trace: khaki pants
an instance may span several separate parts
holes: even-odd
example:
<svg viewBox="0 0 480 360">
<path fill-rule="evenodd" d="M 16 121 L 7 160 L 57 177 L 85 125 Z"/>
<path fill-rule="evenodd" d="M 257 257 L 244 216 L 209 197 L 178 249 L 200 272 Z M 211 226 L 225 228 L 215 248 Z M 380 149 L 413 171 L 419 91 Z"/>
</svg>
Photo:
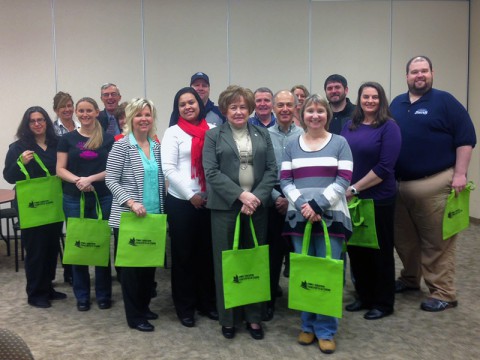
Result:
<svg viewBox="0 0 480 360">
<path fill-rule="evenodd" d="M 455 271 L 455 257 L 456 235 L 444 241 L 442 234 L 443 216 L 447 197 L 451 190 L 451 183 L 453 175 L 453 169 L 451 168 L 429 177 L 411 181 L 401 181 L 399 185 L 395 216 L 395 247 L 403 264 L 404 268 L 401 272 L 400 280 L 410 287 L 419 287 L 422 275 L 432 297 L 438 299 L 446 301 L 456 301 L 456 291 L 454 283 Z"/>
</svg>

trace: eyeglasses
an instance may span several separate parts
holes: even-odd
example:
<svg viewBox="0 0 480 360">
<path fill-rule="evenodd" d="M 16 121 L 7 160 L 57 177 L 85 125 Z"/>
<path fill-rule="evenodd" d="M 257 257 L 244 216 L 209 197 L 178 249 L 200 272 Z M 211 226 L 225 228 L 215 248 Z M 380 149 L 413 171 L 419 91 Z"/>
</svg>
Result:
<svg viewBox="0 0 480 360">
<path fill-rule="evenodd" d="M 101 96 L 105 98 L 112 97 L 116 97 L 120 94 L 116 92 L 111 92 L 113 93 L 102 93 Z"/>
<path fill-rule="evenodd" d="M 37 119 L 29 120 L 29 124 L 32 125 L 37 124 L 41 124 L 45 123 L 45 119 L 41 118 L 43 119 Z"/>
</svg>

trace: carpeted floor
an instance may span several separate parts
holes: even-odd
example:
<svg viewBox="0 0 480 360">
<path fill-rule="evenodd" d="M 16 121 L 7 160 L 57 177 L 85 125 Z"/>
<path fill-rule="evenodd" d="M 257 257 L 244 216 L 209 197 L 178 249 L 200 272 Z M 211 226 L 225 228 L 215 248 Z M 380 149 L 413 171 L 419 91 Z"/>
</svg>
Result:
<svg viewBox="0 0 480 360">
<path fill-rule="evenodd" d="M 457 261 L 458 308 L 452 309 L 439 313 L 427 313 L 419 309 L 419 304 L 426 294 L 424 284 L 421 291 L 397 295 L 395 312 L 392 316 L 376 321 L 363 320 L 362 313 L 352 313 L 344 312 L 336 338 L 338 350 L 332 355 L 325 355 L 320 352 L 317 345 L 301 346 L 295 342 L 299 331 L 299 312 L 287 309 L 287 290 L 288 280 L 282 277 L 281 284 L 285 294 L 278 302 L 278 308 L 273 320 L 264 324 L 266 335 L 263 341 L 254 341 L 245 329 L 239 330 L 234 340 L 224 340 L 217 322 L 198 316 L 195 328 L 184 328 L 176 318 L 170 294 L 170 269 L 157 269 L 158 297 L 152 300 L 151 309 L 160 315 L 159 319 L 152 322 L 157 328 L 154 333 L 142 333 L 128 328 L 125 319 L 120 287 L 118 281 L 114 283 L 114 306 L 108 310 L 100 310 L 94 303 L 90 311 L 83 313 L 77 311 L 71 287 L 58 280 L 56 284 L 56 290 L 68 293 L 68 299 L 54 302 L 50 309 L 37 309 L 27 305 L 25 290 L 25 276 L 23 268 L 15 274 L 13 256 L 7 258 L 5 244 L 0 240 L 0 328 L 7 328 L 19 334 L 26 342 L 37 360 L 74 359 L 94 360 L 151 359 L 304 359 L 324 357 L 335 359 L 430 359 L 460 360 L 480 358 L 480 283 L 480 266 L 476 255 L 480 253 L 480 225 L 473 225 L 461 235 L 458 242 Z M 347 280 L 344 303 L 352 301 L 352 284 Z M 59 266 L 57 273 L 57 279 L 63 279 L 62 270 Z"/>
</svg>

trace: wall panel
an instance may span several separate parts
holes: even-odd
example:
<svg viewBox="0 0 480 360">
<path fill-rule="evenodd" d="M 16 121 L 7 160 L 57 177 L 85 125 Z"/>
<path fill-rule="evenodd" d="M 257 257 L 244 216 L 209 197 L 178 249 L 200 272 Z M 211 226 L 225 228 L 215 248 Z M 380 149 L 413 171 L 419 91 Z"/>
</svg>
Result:
<svg viewBox="0 0 480 360">
<path fill-rule="evenodd" d="M 196 72 L 201 71 L 206 73 L 210 79 L 212 100 L 216 103 L 220 92 L 228 85 L 227 54 L 227 2 L 223 0 L 208 0 L 208 7 L 204 1 L 189 0 L 172 2 L 168 1 L 144 0 L 145 18 L 146 65 L 147 79 L 147 94 L 155 103 L 158 109 L 158 129 L 161 137 L 168 124 L 175 94 L 182 87 L 189 86 L 191 76 Z"/>
<path fill-rule="evenodd" d="M 352 102 L 356 101 L 356 95 L 359 85 L 366 81 L 377 81 L 385 88 L 388 97 L 390 68 L 390 3 L 375 1 L 321 1 L 312 3 L 312 68 L 313 90 L 318 93 L 324 95 L 323 85 L 325 78 L 334 73 L 338 73 L 346 77 L 349 84 L 350 98 Z"/>
<path fill-rule="evenodd" d="M 469 21 L 468 8 L 468 2 L 462 1 L 393 1 L 393 14 L 392 25 L 393 29 L 392 46 L 392 95 L 395 96 L 407 90 L 405 76 L 405 64 L 413 56 L 420 54 L 427 55 L 433 61 L 434 79 L 434 87 L 451 92 L 461 102 L 466 106 L 468 75 L 468 25 Z"/>
<path fill-rule="evenodd" d="M 0 94 L 2 113 L 2 131 L 0 131 L 0 162 L 3 164 L 8 145 L 14 141 L 14 135 L 25 110 L 30 106 L 39 105 L 43 107 L 48 111 L 50 106 L 50 95 L 55 91 L 55 86 L 51 23 L 51 13 L 50 0 L 26 1 L 2 0 L 2 9 L 0 13 L 0 80 Z M 2 176 L 0 182 L 7 187 Z"/>
<path fill-rule="evenodd" d="M 282 89 L 289 88 L 296 84 L 303 84 L 309 87 L 308 48 L 308 1 L 304 0 L 291 1 L 287 0 L 232 0 L 230 8 L 230 25 L 231 83 L 249 87 L 253 91 L 259 87 L 267 86 L 274 92 Z"/>
<path fill-rule="evenodd" d="M 58 90 L 66 91 L 72 94 L 75 101 L 84 96 L 92 97 L 98 102 L 101 109 L 105 108 L 100 99 L 100 89 L 101 85 L 108 82 L 115 83 L 120 89 L 123 101 L 127 101 L 134 97 L 144 96 L 143 59 L 140 0 L 116 0 L 114 4 L 109 1 L 85 0 L 80 3 L 75 0 L 55 1 L 55 21 L 57 52 Z"/>
</svg>

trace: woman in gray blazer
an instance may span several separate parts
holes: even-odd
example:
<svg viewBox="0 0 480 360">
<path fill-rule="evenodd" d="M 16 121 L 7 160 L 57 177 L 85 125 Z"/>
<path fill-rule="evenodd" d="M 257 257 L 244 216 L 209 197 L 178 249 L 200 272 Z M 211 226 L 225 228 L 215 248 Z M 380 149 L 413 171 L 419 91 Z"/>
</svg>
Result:
<svg viewBox="0 0 480 360">
<path fill-rule="evenodd" d="M 161 166 L 160 144 L 153 140 L 155 132 L 155 108 L 151 101 L 137 98 L 132 100 L 126 107 L 127 128 L 125 137 L 114 143 L 108 158 L 106 172 L 106 184 L 114 196 L 109 223 L 114 230 L 114 235 L 116 242 L 118 239 L 121 213 L 131 211 L 138 216 L 144 216 L 148 213 L 164 213 L 164 177 Z M 155 272 L 155 267 L 123 267 L 121 273 L 121 283 L 127 321 L 128 325 L 136 330 L 148 332 L 153 331 L 154 327 L 148 320 L 158 319 L 158 315 L 151 311 L 149 307 Z"/>
<path fill-rule="evenodd" d="M 262 304 L 258 303 L 225 310 L 222 277 L 222 251 L 232 249 L 236 218 L 240 211 L 241 215 L 241 233 L 249 234 L 249 217 L 252 217 L 259 245 L 266 243 L 267 216 L 267 207 L 271 199 L 271 191 L 276 182 L 277 168 L 273 147 L 268 131 L 247 123 L 248 116 L 255 109 L 254 95 L 250 90 L 237 86 L 230 86 L 220 94 L 219 103 L 220 112 L 228 118 L 226 123 L 207 132 L 203 153 L 203 162 L 207 183 L 207 208 L 211 209 L 212 235 L 217 303 L 219 319 L 224 337 L 230 339 L 235 336 L 235 327 L 245 320 L 251 336 L 258 340 L 263 338 L 263 330 L 260 323 L 262 316 Z M 246 248 L 254 246 L 252 239 L 243 237 L 240 246 Z"/>
</svg>

